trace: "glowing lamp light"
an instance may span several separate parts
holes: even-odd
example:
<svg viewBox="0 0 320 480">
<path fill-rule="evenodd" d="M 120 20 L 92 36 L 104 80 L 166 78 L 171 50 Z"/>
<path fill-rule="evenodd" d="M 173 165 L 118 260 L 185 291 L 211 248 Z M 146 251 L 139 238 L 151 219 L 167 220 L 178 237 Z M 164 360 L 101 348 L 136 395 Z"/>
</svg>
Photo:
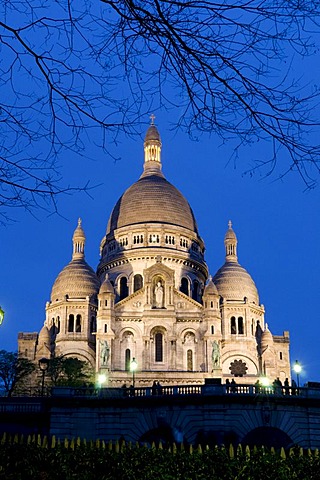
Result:
<svg viewBox="0 0 320 480">
<path fill-rule="evenodd" d="M 302 370 L 302 368 L 298 360 L 296 360 L 293 366 L 293 369 L 297 376 L 297 383 L 298 389 L 300 386 L 300 374 Z"/>
<path fill-rule="evenodd" d="M 268 387 L 270 386 L 270 382 L 268 378 L 264 376 L 262 377 L 260 377 L 260 382 L 263 387 Z"/>
<path fill-rule="evenodd" d="M 3 309 L 2 309 L 0 305 L 0 325 L 1 325 L 4 319 L 4 313 L 5 313 Z"/>
<path fill-rule="evenodd" d="M 294 363 L 293 369 L 297 375 L 298 374 L 302 371 L 302 368 L 298 361 L 296 359 L 295 365 Z"/>
<path fill-rule="evenodd" d="M 132 372 L 133 378 L 133 387 L 135 387 L 135 371 L 137 370 L 138 364 L 134 357 L 130 363 L 130 371 Z"/>
<path fill-rule="evenodd" d="M 99 374 L 98 377 L 98 382 L 100 386 L 104 383 L 105 383 L 107 378 L 105 374 Z"/>
</svg>

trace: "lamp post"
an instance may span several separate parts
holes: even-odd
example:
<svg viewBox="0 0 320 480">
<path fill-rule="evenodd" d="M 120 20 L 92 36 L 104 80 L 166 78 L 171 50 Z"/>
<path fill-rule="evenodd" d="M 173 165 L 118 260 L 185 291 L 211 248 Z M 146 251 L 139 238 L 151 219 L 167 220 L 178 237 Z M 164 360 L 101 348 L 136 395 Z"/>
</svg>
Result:
<svg viewBox="0 0 320 480">
<path fill-rule="evenodd" d="M 102 384 L 106 382 L 107 378 L 108 377 L 104 374 L 99 374 L 98 377 L 98 386 L 101 390 L 102 386 Z"/>
<path fill-rule="evenodd" d="M 45 395 L 44 394 L 44 384 L 45 374 L 48 369 L 49 365 L 49 359 L 48 359 L 44 357 L 39 360 L 39 368 L 42 373 L 41 393 L 41 396 Z"/>
<path fill-rule="evenodd" d="M 133 358 L 130 364 L 130 369 L 132 373 L 133 377 L 133 387 L 135 387 L 135 372 L 137 368 L 138 365 L 137 362 L 134 357 Z"/>
<path fill-rule="evenodd" d="M 296 360 L 294 366 L 293 365 L 293 370 L 295 371 L 297 378 L 297 384 L 299 390 L 300 384 L 300 373 L 302 369 L 302 368 L 299 362 L 297 361 L 299 360 Z"/>
</svg>

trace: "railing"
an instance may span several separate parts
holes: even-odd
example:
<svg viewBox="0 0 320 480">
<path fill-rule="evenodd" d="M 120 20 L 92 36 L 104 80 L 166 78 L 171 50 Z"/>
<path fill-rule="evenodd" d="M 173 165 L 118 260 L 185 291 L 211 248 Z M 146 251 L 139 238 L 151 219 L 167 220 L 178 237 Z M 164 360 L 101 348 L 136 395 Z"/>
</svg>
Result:
<svg viewBox="0 0 320 480">
<path fill-rule="evenodd" d="M 85 397 L 108 398 L 131 397 L 152 397 L 200 395 L 233 396 L 257 396 L 288 397 L 320 398 L 320 389 L 289 387 L 276 387 L 270 386 L 266 387 L 259 385 L 229 384 L 227 385 L 212 385 L 196 385 L 168 386 L 140 387 L 136 388 L 132 387 L 112 388 L 81 388 L 59 387 L 52 388 L 52 396 Z"/>
</svg>

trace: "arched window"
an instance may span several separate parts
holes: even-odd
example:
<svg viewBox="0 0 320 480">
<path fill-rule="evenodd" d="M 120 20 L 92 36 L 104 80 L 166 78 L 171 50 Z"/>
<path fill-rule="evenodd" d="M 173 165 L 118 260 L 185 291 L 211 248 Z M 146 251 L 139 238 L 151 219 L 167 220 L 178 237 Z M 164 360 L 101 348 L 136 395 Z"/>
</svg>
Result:
<svg viewBox="0 0 320 480">
<path fill-rule="evenodd" d="M 214 334 L 214 327 L 212 324 L 211 329 L 211 334 Z"/>
<path fill-rule="evenodd" d="M 233 315 L 233 317 L 231 317 L 231 334 L 236 334 L 236 319 Z"/>
<path fill-rule="evenodd" d="M 61 317 L 57 316 L 56 331 L 57 334 L 60 333 L 60 318 Z"/>
<path fill-rule="evenodd" d="M 70 314 L 68 320 L 68 332 L 73 332 L 74 330 L 74 315 L 72 314 Z"/>
<path fill-rule="evenodd" d="M 130 370 L 131 353 L 130 349 L 126 349 L 125 352 L 125 370 L 129 372 Z"/>
<path fill-rule="evenodd" d="M 134 277 L 134 292 L 141 289 L 143 286 L 143 279 L 141 275 L 140 274 L 136 274 Z"/>
<path fill-rule="evenodd" d="M 96 332 L 96 320 L 94 316 L 91 316 L 90 327 L 90 333 L 92 333 Z"/>
<path fill-rule="evenodd" d="M 193 371 L 193 353 L 191 349 L 187 350 L 187 371 Z"/>
<path fill-rule="evenodd" d="M 79 313 L 76 317 L 76 326 L 75 330 L 77 333 L 81 332 L 81 316 Z"/>
<path fill-rule="evenodd" d="M 238 317 L 238 334 L 244 334 L 244 328 L 243 317 Z"/>
<path fill-rule="evenodd" d="M 163 337 L 162 333 L 157 332 L 155 336 L 155 361 L 158 362 L 162 362 L 163 360 Z"/>
<path fill-rule="evenodd" d="M 198 301 L 198 296 L 199 282 L 195 280 L 193 283 L 193 285 L 192 298 L 197 301 Z"/>
<path fill-rule="evenodd" d="M 181 292 L 187 295 L 189 295 L 189 283 L 187 279 L 188 278 L 183 277 L 181 280 L 181 284 L 180 289 Z"/>
<path fill-rule="evenodd" d="M 122 277 L 120 280 L 120 301 L 128 296 L 128 292 L 127 279 L 126 277 Z"/>
</svg>

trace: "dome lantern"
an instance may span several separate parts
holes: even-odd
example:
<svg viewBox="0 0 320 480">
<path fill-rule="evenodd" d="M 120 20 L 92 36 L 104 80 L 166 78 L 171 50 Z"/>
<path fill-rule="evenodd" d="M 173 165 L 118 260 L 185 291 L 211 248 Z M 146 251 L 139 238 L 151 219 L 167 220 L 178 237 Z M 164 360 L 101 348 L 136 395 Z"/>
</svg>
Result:
<svg viewBox="0 0 320 480">
<path fill-rule="evenodd" d="M 225 235 L 224 242 L 225 245 L 226 259 L 227 262 L 237 262 L 237 238 L 235 233 L 232 228 L 232 224 L 231 220 L 229 220 L 228 225 L 228 229 Z"/>
<path fill-rule="evenodd" d="M 237 238 L 233 230 L 231 221 L 229 221 L 229 227 L 226 233 L 224 240 L 226 254 L 225 263 L 217 272 L 213 277 L 213 281 L 221 297 L 228 301 L 231 300 L 244 301 L 245 297 L 250 302 L 259 305 L 259 295 L 255 284 L 249 273 L 238 263 L 237 250 Z"/>
<path fill-rule="evenodd" d="M 90 297 L 97 294 L 100 287 L 100 283 L 94 271 L 86 262 L 84 258 L 84 248 L 86 237 L 81 225 L 81 219 L 79 219 L 78 224 L 75 230 L 72 238 L 73 246 L 72 260 L 64 267 L 57 277 L 53 285 L 51 293 L 51 302 L 63 299 L 66 295 L 70 298 L 81 298 Z"/>
<path fill-rule="evenodd" d="M 146 133 L 144 144 L 144 151 L 145 155 L 144 166 L 144 171 L 141 177 L 148 175 L 162 175 L 161 171 L 162 167 L 161 162 L 161 146 L 162 146 L 159 132 L 157 128 L 154 123 L 155 116 L 153 114 L 149 117 L 151 118 L 151 123 Z"/>
<path fill-rule="evenodd" d="M 72 240 L 73 242 L 73 252 L 72 259 L 83 259 L 84 257 L 84 249 L 86 237 L 81 225 L 82 221 L 80 217 L 78 220 L 78 224 L 74 232 Z"/>
</svg>

